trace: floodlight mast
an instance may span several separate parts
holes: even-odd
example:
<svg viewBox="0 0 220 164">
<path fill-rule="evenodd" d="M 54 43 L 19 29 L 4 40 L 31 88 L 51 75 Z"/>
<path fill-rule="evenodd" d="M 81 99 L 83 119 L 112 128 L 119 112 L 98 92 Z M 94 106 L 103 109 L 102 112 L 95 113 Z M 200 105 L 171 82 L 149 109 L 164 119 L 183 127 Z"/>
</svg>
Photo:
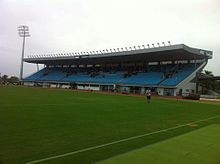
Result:
<svg viewBox="0 0 220 164">
<path fill-rule="evenodd" d="M 18 33 L 20 37 L 23 37 L 22 50 L 21 62 L 20 73 L 20 80 L 24 79 L 23 78 L 23 63 L 25 48 L 25 39 L 26 37 L 30 37 L 29 30 L 28 26 L 24 25 L 20 25 L 19 27 L 18 25 Z"/>
</svg>

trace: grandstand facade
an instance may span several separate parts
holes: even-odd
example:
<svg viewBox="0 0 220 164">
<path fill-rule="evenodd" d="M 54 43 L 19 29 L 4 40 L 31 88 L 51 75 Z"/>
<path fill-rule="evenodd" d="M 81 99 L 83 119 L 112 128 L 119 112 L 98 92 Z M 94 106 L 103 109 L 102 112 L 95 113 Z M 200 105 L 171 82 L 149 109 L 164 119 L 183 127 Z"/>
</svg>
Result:
<svg viewBox="0 0 220 164">
<path fill-rule="evenodd" d="M 48 87 L 53 88 L 67 88 L 87 90 L 104 91 L 131 93 L 139 93 L 144 94 L 146 90 L 150 88 L 154 93 L 160 95 L 175 96 L 190 93 L 195 93 L 200 87 L 196 85 L 197 79 L 197 73 L 201 72 L 207 63 L 212 57 L 212 53 L 211 51 L 194 48 L 189 47 L 183 44 L 167 46 L 160 47 L 148 48 L 130 49 L 118 49 L 118 51 L 106 50 L 105 52 L 101 51 L 96 51 L 90 54 L 86 53 L 81 54 L 77 53 L 71 53 L 61 56 L 50 55 L 38 57 L 29 57 L 24 59 L 24 62 L 36 64 L 44 64 L 44 68 L 29 76 L 23 79 L 24 85 Z"/>
</svg>

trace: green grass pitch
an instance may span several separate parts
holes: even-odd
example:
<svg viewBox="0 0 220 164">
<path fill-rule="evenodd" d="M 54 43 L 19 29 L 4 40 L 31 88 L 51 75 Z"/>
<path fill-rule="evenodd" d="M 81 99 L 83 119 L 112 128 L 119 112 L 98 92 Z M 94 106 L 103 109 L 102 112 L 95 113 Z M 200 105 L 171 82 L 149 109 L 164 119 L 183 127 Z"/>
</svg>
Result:
<svg viewBox="0 0 220 164">
<path fill-rule="evenodd" d="M 159 164 L 164 163 L 171 164 L 169 163 L 193 164 L 197 163 L 208 164 L 219 164 L 220 160 L 220 125 L 209 125 L 211 126 L 204 127 L 198 130 L 193 131 L 161 142 L 153 144 L 143 148 L 111 158 L 99 163 L 100 164 L 139 164 L 154 163 Z"/>
<path fill-rule="evenodd" d="M 151 103 L 147 105 L 145 97 L 134 97 L 123 95 L 115 95 L 65 90 L 21 87 L 0 86 L 0 163 L 24 163 L 79 150 L 116 141 L 138 135 L 149 133 L 215 116 L 220 115 L 220 105 L 188 101 L 172 100 L 168 100 L 153 98 Z M 176 129 L 131 140 L 66 156 L 49 160 L 44 162 L 57 163 L 75 163 L 79 164 L 88 163 L 93 163 L 152 144 L 181 135 L 211 124 L 220 124 L 220 118 L 210 120 Z"/>
</svg>

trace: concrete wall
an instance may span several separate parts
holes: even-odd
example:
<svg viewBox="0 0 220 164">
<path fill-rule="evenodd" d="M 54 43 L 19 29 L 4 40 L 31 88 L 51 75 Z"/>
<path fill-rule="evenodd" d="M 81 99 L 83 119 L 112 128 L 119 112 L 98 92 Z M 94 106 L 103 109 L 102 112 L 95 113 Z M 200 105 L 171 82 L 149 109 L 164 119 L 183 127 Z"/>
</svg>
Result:
<svg viewBox="0 0 220 164">
<path fill-rule="evenodd" d="M 58 85 L 56 84 L 50 84 L 50 88 L 58 88 Z"/>
<path fill-rule="evenodd" d="M 98 86 L 91 86 L 87 85 L 83 86 L 81 85 L 77 85 L 77 89 L 84 90 L 89 90 L 100 91 L 100 87 Z"/>
<path fill-rule="evenodd" d="M 63 85 L 65 84 L 61 85 L 61 88 L 65 89 L 69 89 L 70 87 L 70 85 L 65 85 L 67 84 Z"/>
<path fill-rule="evenodd" d="M 162 95 L 161 96 L 165 93 L 163 91 L 165 90 L 162 88 L 157 88 L 158 95 Z"/>
<path fill-rule="evenodd" d="M 24 86 L 34 86 L 34 82 L 24 82 Z"/>
<path fill-rule="evenodd" d="M 175 89 L 174 93 L 175 97 L 178 92 L 179 94 L 179 90 L 182 89 L 182 94 L 195 93 L 196 91 L 196 83 L 188 82 L 190 83 L 185 83 L 180 86 L 179 86 Z"/>
</svg>

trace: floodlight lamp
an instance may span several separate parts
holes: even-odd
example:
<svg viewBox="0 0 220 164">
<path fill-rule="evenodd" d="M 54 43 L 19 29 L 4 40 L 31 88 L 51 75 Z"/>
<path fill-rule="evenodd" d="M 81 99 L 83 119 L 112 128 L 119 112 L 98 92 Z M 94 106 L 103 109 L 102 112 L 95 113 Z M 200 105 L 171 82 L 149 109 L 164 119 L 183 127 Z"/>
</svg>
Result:
<svg viewBox="0 0 220 164">
<path fill-rule="evenodd" d="M 171 47 L 171 42 L 169 41 L 168 42 L 168 43 Z"/>
</svg>

